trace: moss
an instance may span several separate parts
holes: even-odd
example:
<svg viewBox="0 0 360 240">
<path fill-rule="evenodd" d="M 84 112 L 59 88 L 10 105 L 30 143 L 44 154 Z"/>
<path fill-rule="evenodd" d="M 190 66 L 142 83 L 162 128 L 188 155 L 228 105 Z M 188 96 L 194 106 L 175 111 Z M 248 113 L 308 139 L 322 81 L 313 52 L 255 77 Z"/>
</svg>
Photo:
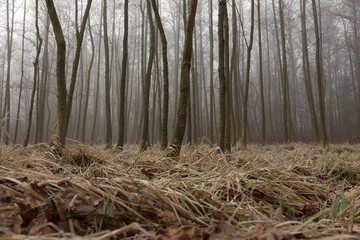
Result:
<svg viewBox="0 0 360 240">
<path fill-rule="evenodd" d="M 148 145 L 148 141 L 144 139 L 142 139 L 140 143 L 140 152 L 143 152 L 147 150 Z"/>
</svg>

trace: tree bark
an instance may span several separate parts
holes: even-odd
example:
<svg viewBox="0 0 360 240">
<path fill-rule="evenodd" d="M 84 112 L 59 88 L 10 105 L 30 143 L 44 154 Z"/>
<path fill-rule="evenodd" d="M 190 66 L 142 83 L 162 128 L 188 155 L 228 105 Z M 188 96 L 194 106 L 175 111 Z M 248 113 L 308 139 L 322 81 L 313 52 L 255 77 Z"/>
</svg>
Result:
<svg viewBox="0 0 360 240">
<path fill-rule="evenodd" d="M 325 105 L 324 101 L 325 99 L 324 95 L 323 78 L 322 64 L 321 53 L 321 45 L 319 28 L 317 10 L 316 4 L 315 0 L 312 0 L 313 19 L 314 21 L 314 29 L 316 41 L 316 76 L 317 80 L 318 98 L 319 106 L 320 122 L 323 146 L 326 147 L 328 143 L 327 140 L 326 122 L 325 117 Z"/>
<path fill-rule="evenodd" d="M 257 12 L 258 14 L 258 32 L 259 52 L 259 74 L 260 92 L 261 112 L 261 127 L 262 125 L 261 134 L 261 140 L 262 144 L 265 144 L 266 140 L 266 129 L 265 108 L 264 92 L 263 69 L 263 60 L 262 43 L 261 22 L 261 2 L 262 1 L 258 0 Z"/>
<path fill-rule="evenodd" d="M 157 6 L 155 0 L 151 0 L 152 5 L 154 12 L 155 18 L 160 35 L 161 39 L 162 46 L 162 50 L 163 72 L 163 76 L 164 80 L 163 85 L 163 106 L 162 111 L 161 130 L 160 143 L 162 148 L 164 149 L 167 147 L 168 139 L 168 113 L 169 85 L 168 61 L 167 52 L 167 41 L 163 27 L 160 17 L 159 11 Z"/>
<path fill-rule="evenodd" d="M 147 148 L 149 144 L 149 100 L 151 81 L 151 76 L 155 53 L 155 27 L 153 21 L 151 9 L 151 5 L 150 0 L 146 0 L 148 17 L 149 22 L 150 26 L 150 51 L 147 68 L 146 70 L 146 74 L 145 78 L 143 82 L 143 117 L 144 119 L 142 131 L 142 137 L 140 145 L 140 151 L 145 151 Z"/>
<path fill-rule="evenodd" d="M 35 23 L 36 27 L 37 43 L 37 47 L 36 45 L 37 51 L 35 59 L 35 62 L 33 63 L 34 67 L 33 86 L 30 103 L 30 107 L 28 119 L 28 123 L 26 135 L 24 143 L 24 147 L 27 147 L 29 140 L 32 121 L 33 105 L 34 105 L 35 95 L 37 83 L 38 74 L 39 74 L 38 68 L 39 58 L 41 50 L 42 44 L 42 38 L 40 37 L 40 33 L 38 23 L 38 18 L 39 20 L 38 13 L 39 13 L 38 8 L 39 10 L 38 4 L 38 0 L 35 0 L 35 13 Z"/>
<path fill-rule="evenodd" d="M 121 71 L 120 90 L 120 96 L 119 117 L 119 134 L 118 139 L 117 148 L 122 149 L 124 144 L 124 140 L 125 120 L 125 101 L 126 79 L 127 72 L 128 50 L 128 4 L 129 0 L 125 0 L 124 5 L 124 26 L 123 47 L 122 69 Z"/>
<path fill-rule="evenodd" d="M 248 112 L 248 104 L 249 86 L 250 80 L 251 60 L 251 54 L 253 45 L 254 27 L 254 18 L 255 4 L 254 0 L 252 0 L 251 3 L 251 20 L 250 39 L 249 44 L 247 47 L 247 61 L 246 72 L 245 85 L 245 89 L 243 101 L 243 105 L 242 124 L 242 128 L 241 145 L 245 148 L 247 144 L 247 131 L 248 126 L 247 122 L 248 122 L 247 118 Z"/>
<path fill-rule="evenodd" d="M 166 152 L 166 157 L 174 157 L 180 155 L 181 147 L 185 130 L 187 117 L 187 106 L 189 97 L 190 85 L 190 72 L 192 53 L 193 30 L 194 30 L 196 12 L 198 0 L 190 0 L 190 9 L 189 14 L 186 25 L 185 34 L 185 43 L 183 53 L 183 59 L 181 69 L 180 95 L 179 101 L 178 112 L 175 130 L 172 139 L 168 148 Z"/>
<path fill-rule="evenodd" d="M 108 31 L 107 28 L 107 0 L 104 0 L 103 15 L 104 19 L 103 20 L 104 41 L 105 59 L 105 117 L 106 127 L 105 125 L 106 131 L 106 140 L 105 138 L 106 146 L 107 148 L 111 148 L 112 144 L 112 133 L 111 118 L 110 87 L 111 87 L 110 82 L 111 82 L 110 77 L 109 55 Z"/>
<path fill-rule="evenodd" d="M 300 2 L 301 14 L 301 19 L 302 41 L 303 63 L 303 71 L 307 97 L 308 102 L 312 128 L 313 129 L 314 137 L 315 142 L 319 142 L 319 133 L 317 121 L 316 116 L 315 106 L 313 93 L 312 88 L 311 80 L 310 67 L 308 52 L 308 42 L 307 38 L 306 19 L 306 0 L 301 0 Z"/>
<path fill-rule="evenodd" d="M 57 60 L 56 69 L 58 102 L 57 107 L 57 128 L 56 133 L 59 138 L 60 143 L 64 145 L 66 137 L 67 129 L 67 121 L 66 98 L 67 94 L 66 85 L 65 67 L 66 63 L 66 43 L 60 23 L 57 14 L 53 1 L 54 0 L 46 0 L 46 3 L 48 11 L 53 28 L 57 45 Z"/>
</svg>

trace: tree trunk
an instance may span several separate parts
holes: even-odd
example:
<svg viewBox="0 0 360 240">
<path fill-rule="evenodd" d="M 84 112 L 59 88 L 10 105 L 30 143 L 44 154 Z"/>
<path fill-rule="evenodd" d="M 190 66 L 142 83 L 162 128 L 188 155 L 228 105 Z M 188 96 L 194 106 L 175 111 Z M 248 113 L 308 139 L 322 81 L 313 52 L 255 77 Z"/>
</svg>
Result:
<svg viewBox="0 0 360 240">
<path fill-rule="evenodd" d="M 219 0 L 218 27 L 218 39 L 219 45 L 218 49 L 219 53 L 219 81 L 220 86 L 219 91 L 219 98 L 220 116 L 220 120 L 218 134 L 218 145 L 222 151 L 225 151 L 225 135 L 226 113 L 226 85 L 225 62 L 225 50 L 224 27 L 224 22 L 226 7 L 226 0 Z"/>
<path fill-rule="evenodd" d="M 150 0 L 146 0 L 148 17 L 150 26 L 150 51 L 147 68 L 146 70 L 146 74 L 145 78 L 143 82 L 143 115 L 144 121 L 142 131 L 142 137 L 140 145 L 140 151 L 145 151 L 147 148 L 149 144 L 149 100 L 151 81 L 151 76 L 155 53 L 155 27 L 153 21 L 151 9 L 151 5 Z"/>
<path fill-rule="evenodd" d="M 259 52 L 259 74 L 260 92 L 261 112 L 261 127 L 262 125 L 261 134 L 261 140 L 262 144 L 265 144 L 266 140 L 266 132 L 265 107 L 264 92 L 263 73 L 263 62 L 262 43 L 261 24 L 261 2 L 262 1 L 258 0 L 257 13 L 258 11 L 258 32 Z"/>
<path fill-rule="evenodd" d="M 21 71 L 19 91 L 18 105 L 16 118 L 15 135 L 14 141 L 15 143 L 17 142 L 18 130 L 19 120 L 20 112 L 21 100 L 22 92 L 22 88 L 24 76 L 24 58 L 25 46 L 24 48 L 25 42 L 25 36 L 26 18 L 26 13 L 27 9 L 26 0 L 24 0 L 24 5 L 23 20 L 22 45 L 21 43 L 22 48 L 21 59 Z M 1 98 L 0 100 L 1 102 Z"/>
<path fill-rule="evenodd" d="M 35 0 L 35 23 L 36 27 L 37 43 L 37 47 L 36 45 L 37 50 L 36 57 L 34 63 L 34 71 L 33 82 L 33 86 L 30 103 L 30 107 L 28 119 L 28 123 L 26 135 L 24 143 L 24 147 L 27 147 L 29 141 L 31 125 L 32 123 L 32 118 L 33 108 L 35 96 L 38 75 L 39 73 L 38 68 L 39 58 L 41 50 L 42 44 L 42 38 L 40 37 L 40 33 L 38 23 L 38 18 L 39 20 L 38 13 L 39 13 L 38 8 L 39 10 L 38 4 L 38 0 Z"/>
<path fill-rule="evenodd" d="M 281 29 L 280 33 L 281 37 L 282 55 L 282 86 L 283 108 L 283 118 L 284 138 L 284 142 L 286 145 L 289 141 L 288 124 L 288 94 L 287 90 L 288 80 L 287 59 L 286 45 L 285 32 L 284 13 L 283 10 L 283 0 L 279 0 L 280 23 L 280 29 Z"/>
<path fill-rule="evenodd" d="M 104 39 L 105 61 L 105 111 L 106 133 L 106 140 L 105 138 L 106 146 L 107 148 L 111 148 L 112 144 L 112 137 L 111 116 L 110 89 L 110 85 L 111 79 L 110 81 L 109 50 L 108 36 L 107 25 L 107 0 L 104 0 L 103 15 L 104 19 L 103 20 Z"/>
<path fill-rule="evenodd" d="M 162 111 L 161 130 L 160 143 L 162 148 L 164 149 L 167 147 L 168 139 L 168 113 L 169 85 L 168 67 L 167 48 L 167 41 L 160 17 L 157 5 L 156 4 L 155 0 L 151 0 L 152 5 L 154 12 L 157 25 L 160 34 L 162 46 L 162 50 L 163 72 L 163 76 L 164 80 L 163 85 L 163 106 Z"/>
<path fill-rule="evenodd" d="M 318 96 L 319 106 L 320 122 L 323 146 L 326 147 L 328 143 L 327 142 L 326 122 L 325 121 L 325 105 L 324 100 L 325 100 L 324 96 L 323 77 L 321 53 L 321 45 L 319 27 L 318 20 L 316 3 L 315 0 L 312 0 L 312 5 L 314 24 L 314 29 L 316 40 L 316 74 L 317 82 Z"/>
<path fill-rule="evenodd" d="M 67 122 L 66 99 L 67 94 L 66 85 L 66 77 L 65 73 L 66 57 L 66 43 L 60 23 L 57 14 L 53 1 L 54 0 L 46 0 L 46 3 L 48 11 L 53 28 L 57 45 L 57 63 L 56 67 L 57 87 L 57 96 L 58 100 L 57 109 L 57 131 L 56 133 L 59 138 L 60 143 L 64 145 L 66 137 L 67 129 Z"/>
<path fill-rule="evenodd" d="M 185 43 L 183 53 L 183 60 L 181 70 L 180 95 L 179 101 L 178 112 L 175 130 L 171 141 L 166 153 L 166 157 L 174 157 L 180 155 L 181 147 L 185 130 L 187 117 L 187 108 L 189 96 L 190 86 L 190 72 L 192 53 L 193 30 L 194 30 L 196 12 L 198 0 L 190 0 L 190 9 L 189 14 L 186 25 L 185 34 Z"/>
<path fill-rule="evenodd" d="M 82 142 L 85 142 L 86 136 L 85 132 L 87 119 L 87 112 L 89 99 L 90 89 L 91 78 L 92 68 L 94 62 L 95 54 L 95 48 L 94 41 L 92 33 L 91 28 L 90 18 L 88 18 L 88 26 L 90 38 L 91 45 L 91 49 L 92 53 L 91 54 L 91 58 L 89 66 L 87 73 L 86 89 L 85 98 L 85 105 L 83 110 L 82 127 L 81 138 Z"/>
<path fill-rule="evenodd" d="M 311 80 L 310 67 L 308 52 L 308 42 L 307 38 L 306 19 L 306 0 L 302 0 L 300 1 L 301 13 L 301 19 L 302 41 L 303 63 L 303 68 L 304 78 L 309 109 L 311 121 L 312 129 L 313 129 L 314 137 L 315 142 L 319 142 L 319 133 L 317 121 L 316 116 L 315 106 L 313 93 L 312 88 Z"/>
<path fill-rule="evenodd" d="M 247 122 L 248 122 L 247 118 L 248 112 L 248 104 L 249 86 L 250 80 L 251 60 L 251 54 L 253 45 L 254 27 L 254 18 L 255 4 L 254 0 L 252 0 L 251 3 L 251 22 L 250 37 L 250 41 L 248 46 L 247 47 L 247 61 L 246 72 L 245 85 L 245 89 L 243 101 L 243 105 L 242 124 L 242 128 L 241 145 L 245 148 L 247 144 L 247 131 L 248 126 Z"/>
<path fill-rule="evenodd" d="M 120 89 L 120 96 L 119 117 L 119 134 L 118 139 L 117 148 L 122 149 L 124 144 L 124 140 L 125 120 L 125 101 L 126 79 L 127 72 L 128 50 L 128 0 L 125 0 L 124 9 L 124 28 L 123 45 L 123 49 L 122 68 L 121 72 Z"/>
</svg>

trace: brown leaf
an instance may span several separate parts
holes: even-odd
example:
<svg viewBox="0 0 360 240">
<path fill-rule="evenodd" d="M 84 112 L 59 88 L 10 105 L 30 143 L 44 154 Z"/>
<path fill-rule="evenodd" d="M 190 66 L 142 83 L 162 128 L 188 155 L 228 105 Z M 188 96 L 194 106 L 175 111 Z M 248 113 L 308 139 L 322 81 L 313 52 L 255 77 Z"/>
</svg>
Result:
<svg viewBox="0 0 360 240">
<path fill-rule="evenodd" d="M 13 203 L 6 203 L 0 205 L 0 228 L 3 228 L 15 234 L 20 234 L 21 230 L 21 226 L 23 222 L 20 212 L 21 210 L 17 204 Z"/>
<path fill-rule="evenodd" d="M 200 240 L 202 239 L 200 235 L 196 234 L 195 229 L 194 227 L 188 226 L 181 226 L 179 227 L 170 227 L 165 230 L 159 230 L 156 232 L 156 236 L 157 234 L 159 240 Z"/>
<path fill-rule="evenodd" d="M 147 170 L 143 169 L 140 171 L 151 180 L 151 179 L 155 178 L 155 174 L 154 174 Z"/>
<path fill-rule="evenodd" d="M 33 236 L 41 234 L 41 235 L 53 233 L 54 232 L 48 225 L 47 227 L 48 220 L 45 214 L 40 214 L 38 217 L 33 219 L 29 225 L 30 229 L 28 234 Z"/>
</svg>

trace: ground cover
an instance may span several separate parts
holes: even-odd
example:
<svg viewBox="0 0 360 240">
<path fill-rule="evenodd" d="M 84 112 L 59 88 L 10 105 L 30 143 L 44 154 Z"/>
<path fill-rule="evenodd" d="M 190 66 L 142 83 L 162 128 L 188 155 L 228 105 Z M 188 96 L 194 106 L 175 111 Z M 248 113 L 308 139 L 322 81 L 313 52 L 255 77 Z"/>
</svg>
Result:
<svg viewBox="0 0 360 240">
<path fill-rule="evenodd" d="M 249 145 L 247 150 L 234 149 L 232 154 L 219 153 L 219 149 L 206 145 L 184 146 L 181 157 L 175 159 L 165 158 L 164 153 L 157 145 L 140 154 L 137 146 L 126 146 L 122 152 L 114 149 L 106 150 L 104 146 L 94 146 L 71 144 L 60 155 L 46 144 L 38 144 L 25 148 L 18 146 L 0 146 L 0 239 L 56 239 L 60 238 L 79 239 L 243 239 L 360 239 L 360 145 L 331 145 L 327 150 L 318 145 L 293 144 L 287 145 Z"/>
</svg>

